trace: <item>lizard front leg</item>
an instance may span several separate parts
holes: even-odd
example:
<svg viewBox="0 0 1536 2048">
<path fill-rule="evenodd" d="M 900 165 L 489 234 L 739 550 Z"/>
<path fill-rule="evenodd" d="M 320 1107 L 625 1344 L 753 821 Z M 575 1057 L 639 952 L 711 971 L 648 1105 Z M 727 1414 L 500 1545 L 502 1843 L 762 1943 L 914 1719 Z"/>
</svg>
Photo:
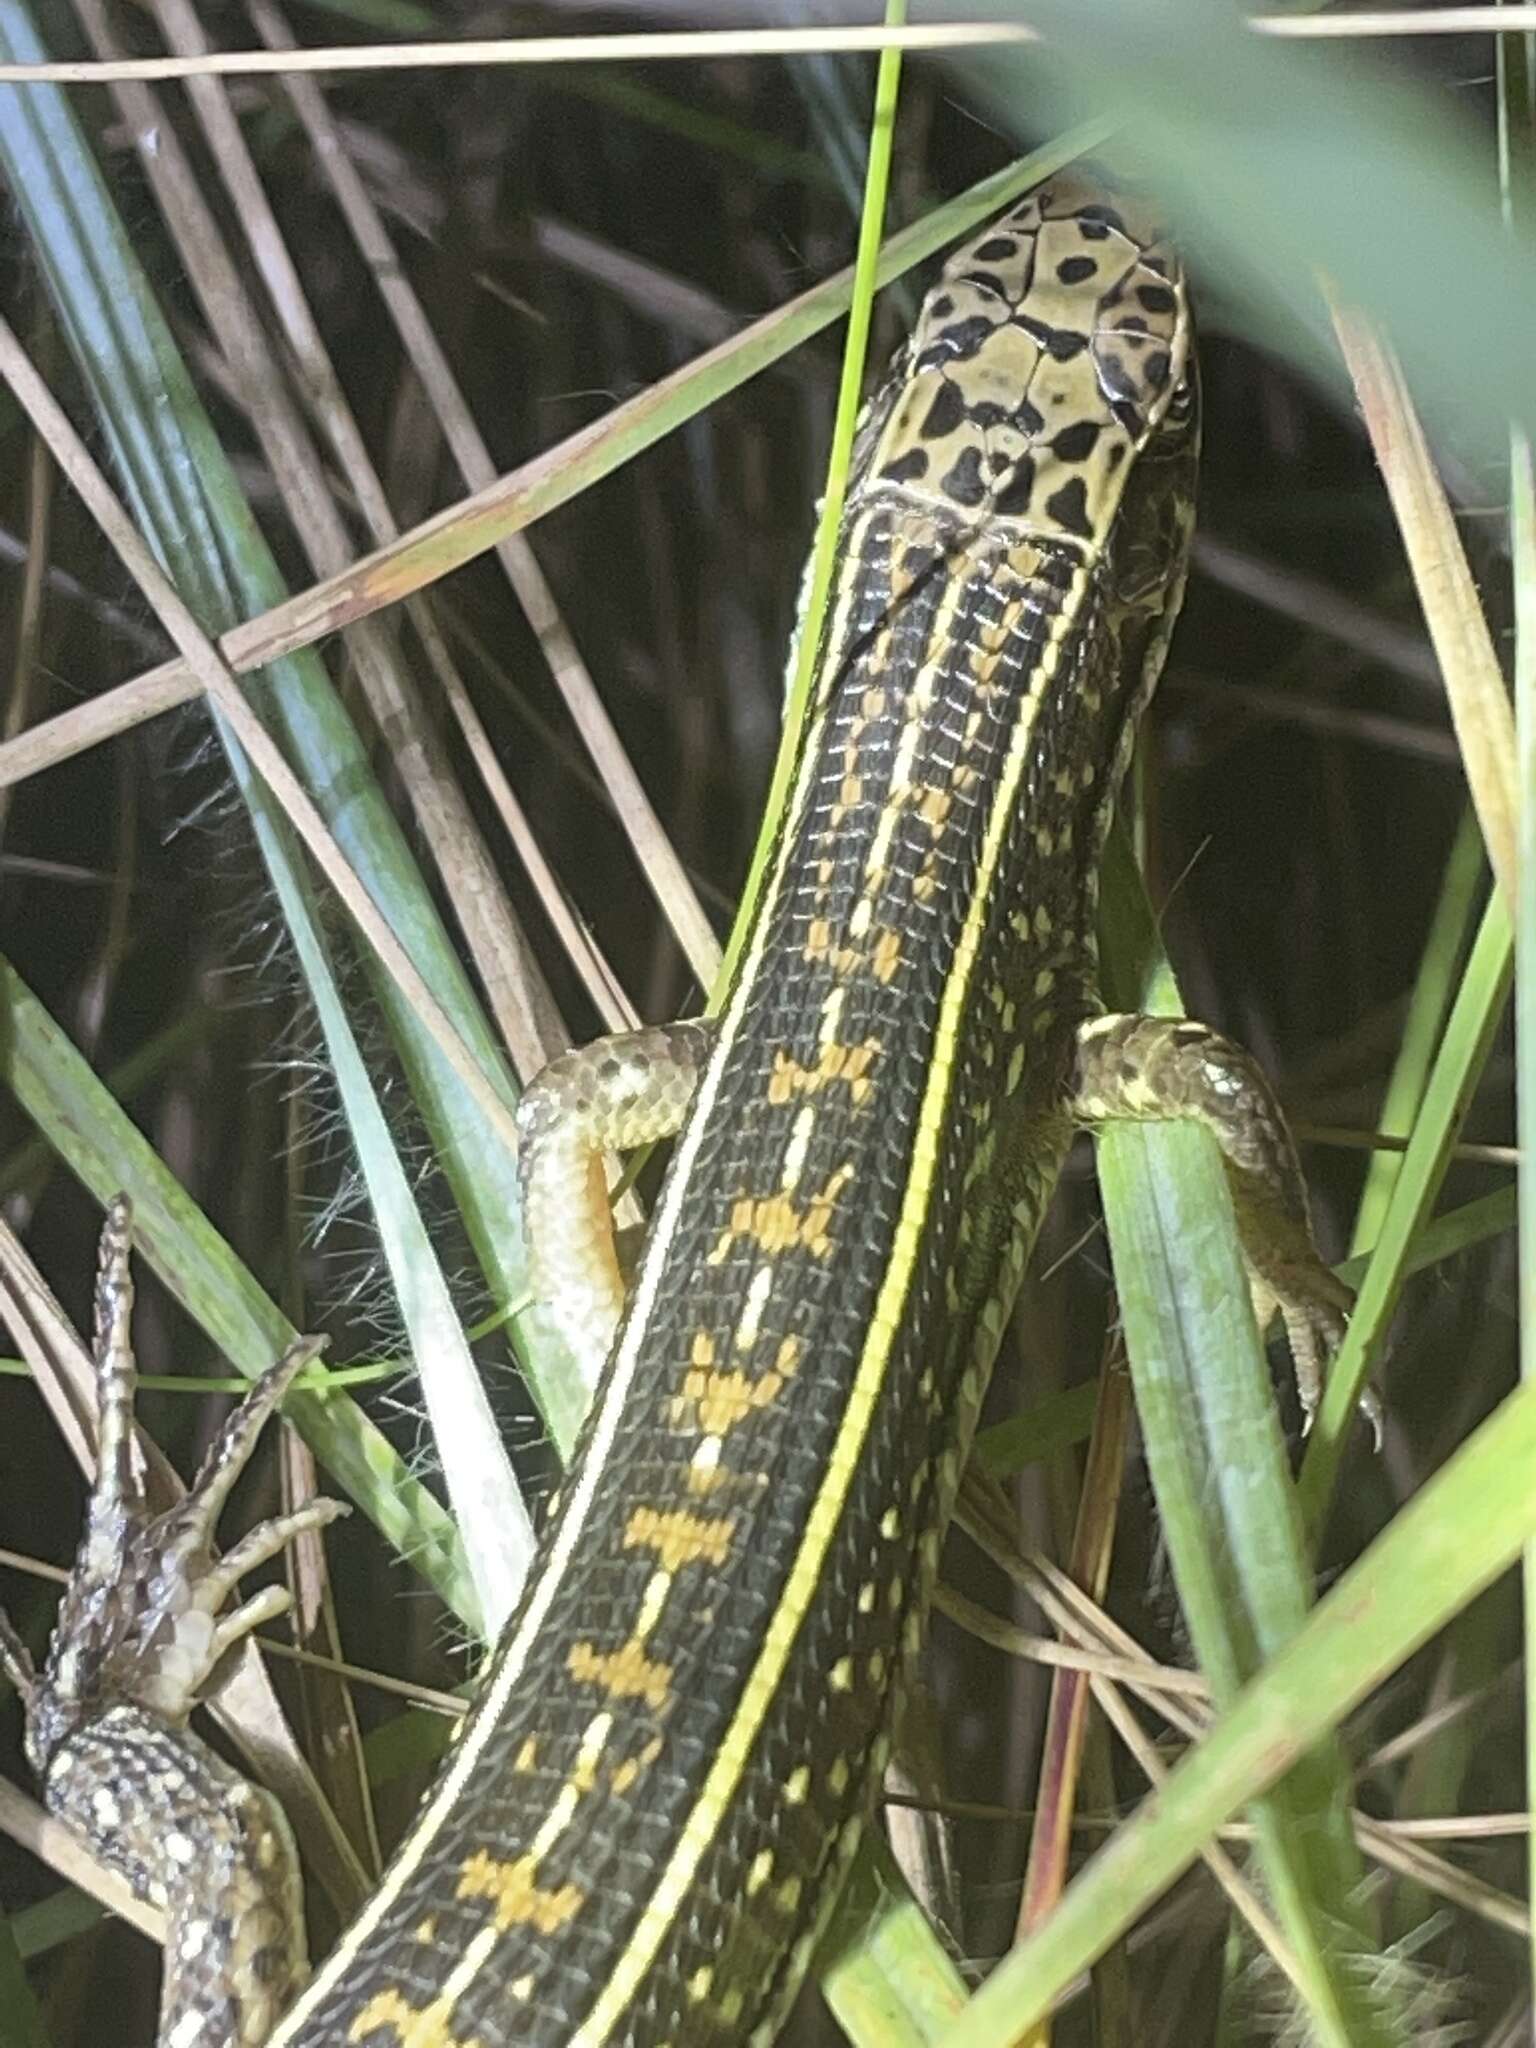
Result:
<svg viewBox="0 0 1536 2048">
<path fill-rule="evenodd" d="M 1070 1108 L 1074 1120 L 1089 1128 L 1114 1120 L 1194 1119 L 1212 1132 L 1222 1152 L 1260 1330 L 1278 1310 L 1285 1328 L 1305 1421 L 1309 1426 L 1320 1399 L 1325 1369 L 1341 1341 L 1352 1296 L 1318 1255 L 1312 1236 L 1305 1185 L 1286 1121 L 1264 1072 L 1248 1053 L 1205 1025 L 1189 1020 L 1133 1014 L 1109 1014 L 1086 1021 L 1079 1029 Z M 1374 1396 L 1366 1409 L 1375 1424 Z"/>
</svg>

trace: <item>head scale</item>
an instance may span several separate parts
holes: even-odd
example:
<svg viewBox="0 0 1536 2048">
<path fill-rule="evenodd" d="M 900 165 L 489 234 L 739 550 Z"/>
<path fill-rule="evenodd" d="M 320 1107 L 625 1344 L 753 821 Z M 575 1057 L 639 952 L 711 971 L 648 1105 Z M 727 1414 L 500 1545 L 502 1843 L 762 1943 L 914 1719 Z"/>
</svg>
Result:
<svg viewBox="0 0 1536 2048">
<path fill-rule="evenodd" d="M 1181 265 L 1144 206 L 1061 173 L 951 257 L 923 305 L 914 333 L 868 420 L 856 457 L 858 490 L 869 495 L 885 491 L 966 526 L 1005 518 L 1032 535 L 1095 547 L 1109 529 L 1132 459 L 1163 432 L 1194 432 L 1190 324 Z"/>
</svg>

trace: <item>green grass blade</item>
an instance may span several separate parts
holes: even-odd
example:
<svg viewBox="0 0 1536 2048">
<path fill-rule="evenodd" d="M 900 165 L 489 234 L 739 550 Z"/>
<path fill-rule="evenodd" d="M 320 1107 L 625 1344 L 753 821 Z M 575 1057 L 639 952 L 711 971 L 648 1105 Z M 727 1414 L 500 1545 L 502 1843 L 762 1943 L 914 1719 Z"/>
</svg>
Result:
<svg viewBox="0 0 1536 2048">
<path fill-rule="evenodd" d="M 1416 1496 L 1318 1605 L 1297 1635 L 1266 1667 L 1203 1741 L 1088 1865 L 1048 1922 L 1001 1965 L 944 2039 L 944 2048 L 1005 2048 L 1046 2012 L 1076 1976 L 1159 1898 L 1224 1822 L 1292 1766 L 1425 1641 L 1509 1566 L 1536 1530 L 1536 1492 L 1528 1481 L 1536 1456 L 1536 1386 L 1527 1385 L 1508 1399 Z"/>
<path fill-rule="evenodd" d="M 1425 1092 L 1423 1105 L 1391 1195 L 1386 1214 L 1314 1426 L 1300 1482 L 1303 1516 L 1310 1531 L 1320 1529 L 1344 1444 L 1354 1426 L 1356 1407 L 1407 1275 L 1414 1241 L 1435 1202 L 1507 999 L 1513 970 L 1511 921 L 1501 896 L 1489 899 Z"/>
<path fill-rule="evenodd" d="M 1387 1136 L 1409 1137 L 1427 1085 L 1434 1053 L 1453 998 L 1460 962 L 1474 928 L 1473 918 L 1487 870 L 1475 814 L 1468 810 L 1459 823 L 1412 990 L 1398 1050 L 1377 1121 L 1377 1129 Z M 1377 1243 L 1403 1155 L 1387 1149 L 1373 1154 L 1356 1212 L 1351 1250 L 1358 1252 Z"/>
<path fill-rule="evenodd" d="M 283 588 L 64 96 L 52 88 L 0 88 L 0 162 L 22 209 L 136 519 L 205 626 L 216 633 L 282 600 Z M 319 658 L 302 652 L 273 663 L 248 685 L 253 704 L 310 785 L 338 842 L 480 1060 L 512 1101 L 514 1086 L 401 832 Z M 403 1308 L 420 1322 L 412 1346 L 439 1378 L 431 1398 L 439 1414 L 472 1417 L 483 1395 L 378 1108 L 335 983 L 315 898 L 285 822 L 227 735 L 226 747 L 321 1021 Z M 528 1301 L 515 1165 L 387 978 L 379 975 L 376 990 L 490 1288 L 502 1304 Z M 525 1541 L 503 1553 L 504 1535 L 520 1516 L 508 1466 L 492 1469 L 496 1436 L 485 1412 L 440 1447 L 485 1533 L 475 1539 L 496 1611 L 504 1607 Z M 586 1383 L 531 1308 L 512 1327 L 525 1364 L 550 1366 L 535 1384 L 553 1435 L 568 1446 L 585 1402 Z M 7 55 L 36 60 L 43 50 L 21 0 L 2 0 L 0 42 Z"/>
<path fill-rule="evenodd" d="M 120 1189 L 133 1195 L 137 1246 L 169 1290 L 224 1354 L 254 1379 L 298 1334 L 229 1246 L 225 1244 L 11 965 L 0 959 L 0 1074 L 28 1115 L 102 1203 Z M 386 1439 L 345 1395 L 295 1390 L 283 1409 L 337 1483 L 462 1619 L 475 1627 L 480 1610 L 453 1524 L 427 1490 L 410 1473 Z"/>
<path fill-rule="evenodd" d="M 1108 1125 L 1098 1137 L 1098 1165 L 1138 1413 L 1170 1557 L 1198 1660 L 1219 1706 L 1227 1703 L 1304 1624 L 1313 1589 L 1266 1361 L 1253 1320 L 1229 1194 L 1213 1138 L 1190 1125 Z M 1338 1745 L 1325 1741 L 1253 1808 L 1259 1860 L 1295 1960 L 1300 1991 L 1315 2035 L 1340 2047 L 1396 2038 L 1365 1992 L 1373 1936 L 1359 1909 L 1361 1869 L 1349 1821 L 1351 1781 Z M 1114 833 L 1105 865 L 1105 986 L 1115 1005 L 1178 1015 L 1180 1006 L 1122 830 Z"/>
</svg>

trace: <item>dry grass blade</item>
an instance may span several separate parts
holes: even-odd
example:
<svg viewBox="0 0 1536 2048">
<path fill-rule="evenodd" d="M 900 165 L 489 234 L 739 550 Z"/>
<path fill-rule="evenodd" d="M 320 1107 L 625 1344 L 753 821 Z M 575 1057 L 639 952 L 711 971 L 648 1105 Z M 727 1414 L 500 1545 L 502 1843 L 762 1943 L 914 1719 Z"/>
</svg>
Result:
<svg viewBox="0 0 1536 2048">
<path fill-rule="evenodd" d="M 126 84 L 115 93 L 146 174 L 262 448 L 283 503 L 316 573 L 341 574 L 353 559 L 354 548 L 314 442 L 287 385 L 178 131 L 148 86 Z M 371 618 L 355 627 L 348 646 L 377 727 L 393 736 L 392 757 L 444 879 L 495 1009 L 503 1040 L 524 1078 L 562 1048 L 564 1039 L 553 1000 L 509 905 L 487 850 L 411 680 L 405 650 L 383 621 Z M 278 313 L 302 363 L 306 390 L 332 395 L 328 417 L 337 453 L 362 504 L 377 516 L 383 496 L 329 364 L 222 82 L 203 77 L 190 84 L 194 106 Z M 169 41 L 204 47 L 194 16 L 175 0 L 163 0 L 159 10 Z M 110 19 L 99 0 L 76 0 L 78 13 L 98 51 L 115 49 Z M 416 620 L 430 647 L 442 645 L 422 602 Z M 387 541 L 397 531 L 384 510 L 377 537 Z"/>
<path fill-rule="evenodd" d="M 1364 317 L 1334 302 L 1334 323 L 1391 500 L 1442 674 L 1468 780 L 1493 870 L 1511 905 L 1516 901 L 1516 823 L 1519 807 L 1515 770 L 1515 732 L 1509 696 L 1447 498 L 1396 356 Z"/>
<path fill-rule="evenodd" d="M 853 278 L 851 267 L 807 291 L 575 434 L 335 575 L 220 636 L 216 647 L 230 671 L 241 675 L 298 650 L 440 580 L 586 490 L 724 393 L 733 390 L 835 320 L 846 308 Z M 202 686 L 188 660 L 170 660 L 0 747 L 0 786 L 18 781 L 197 695 Z M 887 282 L 1100 138 L 1108 124 L 1096 121 L 983 183 L 886 242 L 880 280 Z"/>
<path fill-rule="evenodd" d="M 542 650 L 635 851 L 640 867 L 656 894 L 698 983 L 707 988 L 718 966 L 719 946 L 695 893 L 625 752 L 548 582 L 526 537 L 509 531 L 496 544 L 497 557 Z M 462 479 L 473 493 L 492 486 L 498 471 L 444 351 L 425 316 L 375 206 L 339 144 L 318 89 L 309 81 L 293 80 L 291 98 L 420 380 Z M 291 48 L 291 37 L 279 9 L 267 0 L 256 0 L 251 13 L 265 42 Z"/>
<path fill-rule="evenodd" d="M 52 450 L 57 462 L 110 538 L 183 654 L 183 658 L 234 730 L 261 775 L 440 1050 L 511 1154 L 516 1152 L 516 1125 L 511 1107 L 463 1040 L 391 927 L 336 846 L 318 810 L 247 703 L 219 655 L 160 570 L 82 442 L 37 375 L 10 329 L 0 322 L 0 371 Z"/>
</svg>

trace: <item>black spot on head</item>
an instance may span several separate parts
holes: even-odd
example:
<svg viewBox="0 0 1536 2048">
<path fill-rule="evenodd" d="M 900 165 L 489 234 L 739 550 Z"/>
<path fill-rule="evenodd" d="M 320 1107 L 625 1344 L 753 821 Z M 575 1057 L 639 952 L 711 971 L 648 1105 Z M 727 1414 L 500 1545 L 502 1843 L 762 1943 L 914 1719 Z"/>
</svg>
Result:
<svg viewBox="0 0 1536 2048">
<path fill-rule="evenodd" d="M 1101 386 L 1113 401 L 1132 398 L 1138 390 L 1138 380 L 1121 355 L 1114 350 L 1102 349 L 1096 358 Z"/>
<path fill-rule="evenodd" d="M 985 487 L 980 473 L 979 448 L 972 443 L 962 450 L 946 476 L 942 480 L 941 489 L 956 502 L 968 508 L 979 506 L 985 497 Z"/>
<path fill-rule="evenodd" d="M 1028 513 L 1032 503 L 1035 485 L 1035 464 L 1032 457 L 1026 455 L 1019 458 L 1014 466 L 1012 477 L 995 493 L 994 506 L 997 513 L 1003 516 L 1022 516 Z"/>
<path fill-rule="evenodd" d="M 941 366 L 948 362 L 967 359 L 979 350 L 994 330 L 996 323 L 981 314 L 957 321 L 939 333 L 934 340 L 916 359 L 913 369 L 920 370 Z"/>
<path fill-rule="evenodd" d="M 1061 429 L 1052 440 L 1051 446 L 1054 453 L 1065 462 L 1083 462 L 1092 454 L 1101 430 L 1100 422 L 1080 421 Z"/>
<path fill-rule="evenodd" d="M 929 458 L 927 452 L 921 449 L 909 449 L 886 464 L 881 473 L 883 479 L 897 483 L 904 483 L 918 480 L 926 476 L 929 466 Z"/>
<path fill-rule="evenodd" d="M 1153 390 L 1161 390 L 1168 380 L 1170 369 L 1170 359 L 1167 351 L 1158 351 L 1148 355 L 1143 366 L 1144 376 Z"/>
<path fill-rule="evenodd" d="M 995 477 L 1007 469 L 1010 465 L 1010 457 L 1000 450 L 988 451 L 985 458 L 986 466 L 990 474 Z"/>
<path fill-rule="evenodd" d="M 1123 460 L 1127 451 L 1124 442 L 1117 441 L 1108 449 L 1107 462 L 1108 469 L 1111 473 L 1117 468 Z"/>
<path fill-rule="evenodd" d="M 1102 241 L 1108 239 L 1110 229 L 1101 222 L 1085 216 L 1080 223 L 1080 234 L 1085 241 Z"/>
<path fill-rule="evenodd" d="M 1046 500 L 1046 513 L 1066 531 L 1084 539 L 1091 538 L 1092 530 L 1088 519 L 1085 484 L 1081 477 L 1072 477 Z"/>
<path fill-rule="evenodd" d="M 933 300 L 930 309 L 933 314 L 938 317 L 947 317 L 954 309 L 953 298 L 946 292 Z"/>
<path fill-rule="evenodd" d="M 1117 331 L 1146 337 L 1150 331 L 1148 321 L 1141 315 L 1122 315 L 1116 322 Z"/>
<path fill-rule="evenodd" d="M 1022 399 L 1015 409 L 1013 417 L 1014 423 L 1020 432 L 1029 436 L 1036 436 L 1043 432 L 1045 424 L 1044 418 L 1039 409 L 1026 399 Z"/>
<path fill-rule="evenodd" d="M 1015 317 L 1015 324 L 1025 331 L 1040 347 L 1056 361 L 1063 362 L 1073 359 L 1088 346 L 1087 336 L 1074 330 L 1053 328 L 1020 312 Z"/>
<path fill-rule="evenodd" d="M 1096 259 L 1085 256 L 1074 256 L 1062 260 L 1057 266 L 1057 276 L 1060 282 L 1067 285 L 1074 285 L 1083 282 L 1097 274 L 1098 266 Z"/>
<path fill-rule="evenodd" d="M 1079 209 L 1078 218 L 1085 228 L 1089 223 L 1102 223 L 1106 229 L 1125 234 L 1126 230 L 1122 218 L 1114 208 L 1106 204 L 1096 202 Z"/>
<path fill-rule="evenodd" d="M 1173 312 L 1176 307 L 1176 295 L 1167 285 L 1144 285 L 1138 288 L 1136 295 L 1140 303 L 1148 313 L 1162 314 Z"/>
<path fill-rule="evenodd" d="M 1001 280 L 992 272 L 978 271 L 965 272 L 963 282 L 990 292 L 1001 298 L 1007 298 L 1007 292 Z"/>
<path fill-rule="evenodd" d="M 1017 252 L 1017 244 L 1010 236 L 994 236 L 978 246 L 974 253 L 977 260 L 983 262 L 1001 262 L 1010 260 Z"/>
<path fill-rule="evenodd" d="M 954 432 L 962 423 L 965 417 L 964 401 L 958 387 L 946 379 L 942 381 L 919 431 L 924 440 L 942 438 Z"/>
</svg>

